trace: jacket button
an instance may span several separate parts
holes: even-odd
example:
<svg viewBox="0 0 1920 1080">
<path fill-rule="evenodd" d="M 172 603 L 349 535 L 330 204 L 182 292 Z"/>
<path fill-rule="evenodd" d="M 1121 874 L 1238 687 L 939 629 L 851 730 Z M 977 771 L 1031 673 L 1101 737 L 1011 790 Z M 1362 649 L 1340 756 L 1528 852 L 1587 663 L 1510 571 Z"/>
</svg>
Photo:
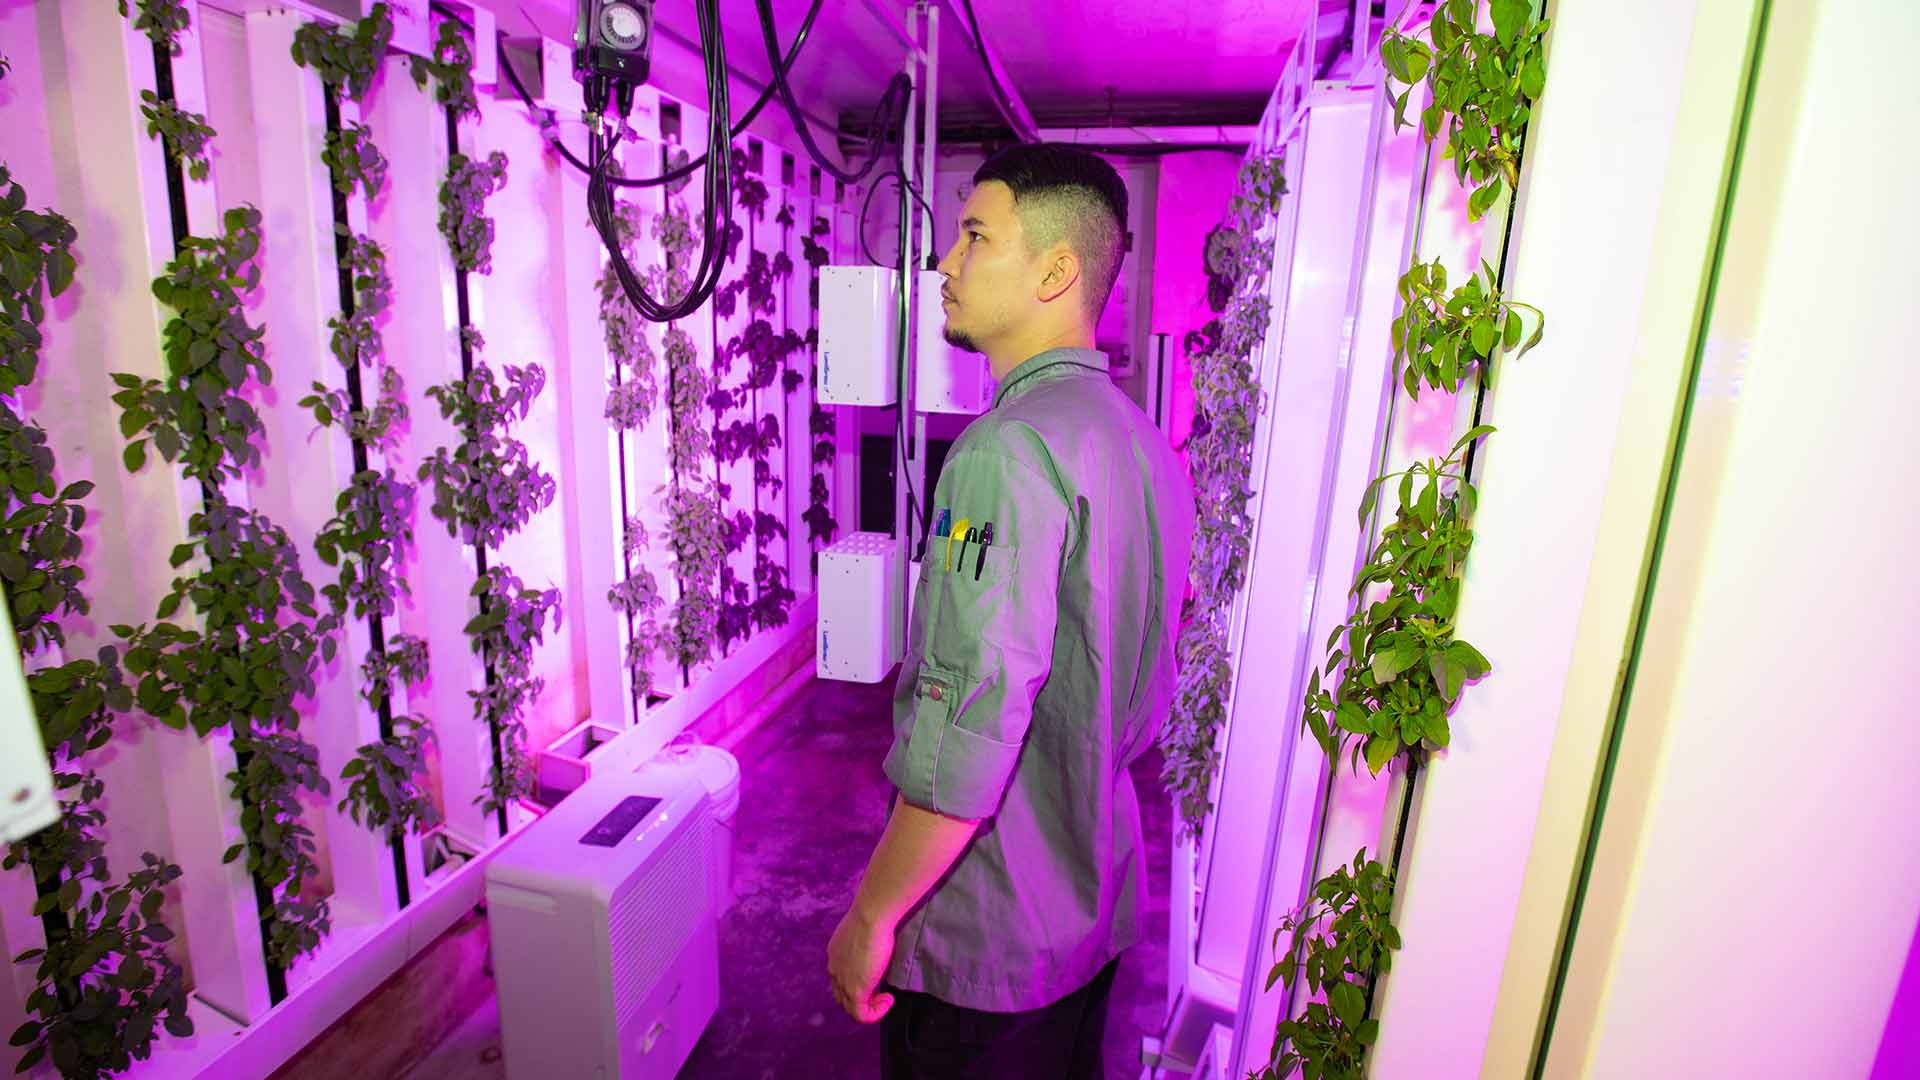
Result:
<svg viewBox="0 0 1920 1080">
<path fill-rule="evenodd" d="M 928 696 L 934 701 L 938 701 L 942 700 L 942 691 L 940 687 L 936 685 L 929 685 L 927 692 Z"/>
</svg>

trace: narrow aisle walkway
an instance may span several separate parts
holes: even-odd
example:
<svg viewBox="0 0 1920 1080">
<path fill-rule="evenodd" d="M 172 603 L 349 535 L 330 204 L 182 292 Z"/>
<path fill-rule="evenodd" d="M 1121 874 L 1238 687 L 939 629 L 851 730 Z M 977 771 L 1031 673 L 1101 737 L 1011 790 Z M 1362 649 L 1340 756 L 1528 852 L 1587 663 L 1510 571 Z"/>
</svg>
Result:
<svg viewBox="0 0 1920 1080">
<path fill-rule="evenodd" d="M 892 789 L 880 769 L 891 738 L 889 705 L 892 681 L 865 686 L 813 680 L 737 749 L 742 767 L 741 806 L 736 820 L 735 879 L 737 902 L 720 927 L 722 998 L 719 1010 L 682 1076 L 749 1080 L 828 1075 L 847 1080 L 878 1076 L 878 1028 L 856 1025 L 833 1001 L 826 972 L 825 948 L 832 931 L 852 900 L 857 880 L 882 829 Z M 1155 751 L 1133 767 L 1147 837 L 1150 891 L 1144 942 L 1125 953 L 1115 984 L 1106 1041 L 1109 1078 L 1132 1080 L 1139 1075 L 1139 1038 L 1157 1029 L 1165 1013 L 1170 804 L 1159 781 L 1160 757 Z"/>
<path fill-rule="evenodd" d="M 783 1080 L 831 1076 L 836 1080 L 872 1080 L 879 1075 L 879 1028 L 856 1025 L 833 1001 L 826 972 L 825 943 L 853 897 L 857 879 L 883 827 L 891 789 L 880 768 L 890 741 L 890 684 L 863 686 L 812 680 L 737 748 L 743 776 L 734 855 L 736 900 L 720 929 L 721 1006 L 681 1075 L 686 1080 Z M 1150 890 L 1144 941 L 1125 953 L 1116 979 L 1105 1040 L 1108 1080 L 1134 1080 L 1140 1075 L 1139 1038 L 1158 1028 L 1166 1008 L 1170 804 L 1158 780 L 1161 759 L 1155 751 L 1133 767 L 1146 828 Z M 404 1074 L 406 1080 L 493 1080 L 506 1077 L 500 1053 L 500 1023 L 491 978 L 480 977 L 484 999 L 471 1015 Z M 485 925 L 476 918 L 469 929 L 449 934 L 447 949 L 485 949 Z M 381 1038 L 380 1006 L 371 999 L 356 1010 L 367 1023 L 361 1041 Z M 329 1075 L 316 1059 L 306 1071 L 286 1075 Z"/>
</svg>

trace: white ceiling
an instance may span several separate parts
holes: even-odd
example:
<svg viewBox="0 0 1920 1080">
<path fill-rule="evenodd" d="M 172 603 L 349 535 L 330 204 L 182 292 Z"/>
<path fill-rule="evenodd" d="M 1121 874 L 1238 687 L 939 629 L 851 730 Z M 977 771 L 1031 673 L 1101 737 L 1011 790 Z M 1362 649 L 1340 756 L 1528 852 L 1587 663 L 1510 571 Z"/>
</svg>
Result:
<svg viewBox="0 0 1920 1080">
<path fill-rule="evenodd" d="M 980 26 L 1018 94 L 1043 126 L 1101 125 L 1108 115 L 1110 87 L 1115 118 L 1121 122 L 1251 123 L 1257 120 L 1286 56 L 1317 4 L 1329 9 L 1322 36 L 1338 33 L 1337 15 L 1351 0 L 1209 0 L 1181 3 L 1164 0 L 972 0 Z M 823 9 L 796 65 L 795 88 L 815 110 L 864 117 L 903 58 L 898 40 L 871 11 L 867 0 L 823 0 Z M 981 63 L 952 24 L 954 11 L 965 11 L 961 0 L 943 4 L 940 85 L 943 128 L 999 121 Z M 770 72 L 752 0 L 720 0 L 729 65 L 762 83 Z M 508 32 L 525 32 L 530 20 L 551 38 L 569 39 L 575 10 L 574 0 L 493 0 Z M 691 0 L 659 0 L 658 14 L 662 27 L 690 41 L 699 37 Z M 806 16 L 810 0 L 772 0 L 783 49 Z M 906 0 L 878 0 L 905 24 Z"/>
</svg>

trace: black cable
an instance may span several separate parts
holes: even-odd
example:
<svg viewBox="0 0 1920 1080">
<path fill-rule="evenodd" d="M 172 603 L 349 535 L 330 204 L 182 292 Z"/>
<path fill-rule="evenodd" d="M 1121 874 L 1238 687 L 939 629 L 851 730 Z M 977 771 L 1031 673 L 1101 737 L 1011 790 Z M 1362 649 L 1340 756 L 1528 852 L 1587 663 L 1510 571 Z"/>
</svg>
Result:
<svg viewBox="0 0 1920 1080">
<path fill-rule="evenodd" d="M 857 219 L 857 225 L 862 253 L 875 265 L 884 265 L 883 261 L 873 255 L 868 242 L 866 221 L 874 197 L 881 189 L 881 181 L 893 179 L 904 187 L 927 213 L 931 253 L 938 250 L 937 243 L 931 239 L 936 215 L 915 186 L 908 180 L 904 171 L 897 167 L 892 171 L 883 175 L 868 191 Z"/>
<path fill-rule="evenodd" d="M 989 84 L 1002 111 L 1008 118 L 1010 129 L 1013 124 L 1012 118 L 1015 114 L 1011 101 L 995 74 L 986 49 L 986 44 L 980 30 L 971 0 L 963 0 L 963 5 L 971 31 L 976 50 L 981 60 Z M 1015 129 L 1015 138 L 1020 138 L 1022 134 Z"/>
<path fill-rule="evenodd" d="M 705 171 L 705 235 L 700 265 L 694 272 L 688 293 L 676 302 L 662 303 L 650 296 L 627 260 L 614 218 L 608 166 L 621 140 L 617 122 L 631 108 L 633 85 L 589 75 L 584 88 L 587 109 L 597 117 L 604 114 L 611 98 L 615 110 L 616 128 L 612 137 L 601 136 L 597 121 L 589 137 L 588 214 L 600 235 L 626 296 L 643 318 L 653 322 L 675 321 L 697 310 L 711 297 L 726 260 L 725 241 L 732 228 L 733 214 L 729 79 L 716 0 L 696 0 L 709 92 L 709 166 Z"/>
<path fill-rule="evenodd" d="M 628 179 L 620 177 L 610 177 L 607 182 L 616 187 L 640 188 L 667 185 L 688 177 L 705 165 L 709 157 L 704 152 L 700 157 L 653 177 Z M 791 68 L 807 38 L 825 0 L 814 0 L 800 30 L 782 62 L 782 68 Z M 732 127 L 732 136 L 743 135 L 775 94 L 775 87 L 770 83 L 742 119 Z M 504 49 L 499 51 L 501 66 L 518 94 L 530 110 L 539 109 L 514 68 Z M 552 133 L 546 138 L 559 154 L 581 172 L 591 174 L 591 168 L 583 163 Z M 544 109 L 547 121 L 542 124 L 543 130 L 553 126 L 553 109 Z"/>
<path fill-rule="evenodd" d="M 773 80 L 781 101 L 810 157 L 823 171 L 846 184 L 856 184 L 868 176 L 884 155 L 885 137 L 877 139 L 864 165 L 855 172 L 842 169 L 825 156 L 814 141 L 806 116 L 800 108 L 787 78 L 787 73 L 780 64 L 780 54 L 770 0 L 755 0 L 768 61 L 773 70 Z M 902 73 L 895 80 L 908 78 Z M 889 83 L 889 97 L 894 85 Z"/>
</svg>

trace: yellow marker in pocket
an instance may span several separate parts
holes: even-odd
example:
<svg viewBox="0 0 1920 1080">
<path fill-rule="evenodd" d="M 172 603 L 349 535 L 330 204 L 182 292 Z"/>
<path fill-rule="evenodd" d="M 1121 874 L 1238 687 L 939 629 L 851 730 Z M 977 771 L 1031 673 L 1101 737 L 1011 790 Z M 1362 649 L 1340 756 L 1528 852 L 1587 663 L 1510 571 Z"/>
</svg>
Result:
<svg viewBox="0 0 1920 1080">
<path fill-rule="evenodd" d="M 945 562 L 945 569 L 950 572 L 952 568 L 952 548 L 954 541 L 963 538 L 971 520 L 963 517 L 956 521 L 947 539 Z"/>
</svg>

